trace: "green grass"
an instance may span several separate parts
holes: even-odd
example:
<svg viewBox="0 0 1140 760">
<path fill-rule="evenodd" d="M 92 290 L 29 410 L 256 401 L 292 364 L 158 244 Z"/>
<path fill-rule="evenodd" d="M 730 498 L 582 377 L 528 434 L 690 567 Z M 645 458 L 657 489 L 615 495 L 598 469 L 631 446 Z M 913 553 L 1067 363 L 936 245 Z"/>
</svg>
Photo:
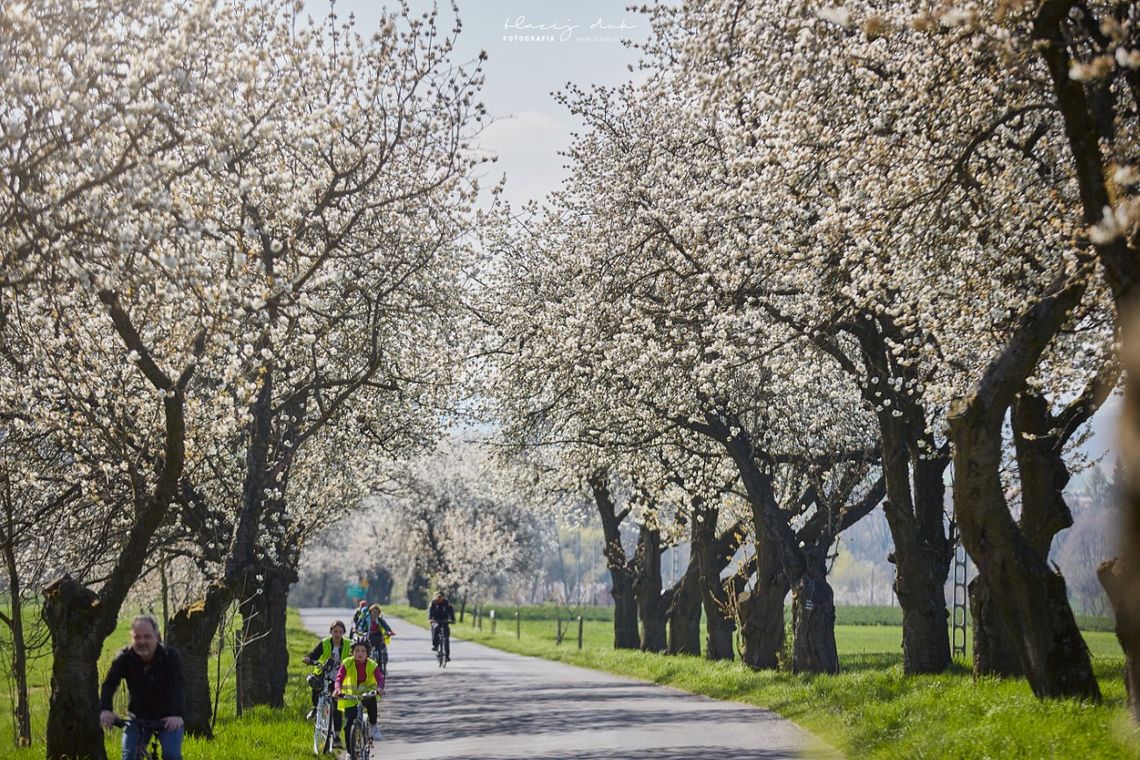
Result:
<svg viewBox="0 0 1140 760">
<path fill-rule="evenodd" d="M 258 708 L 246 711 L 241 719 L 235 716 L 235 688 L 232 676 L 227 681 L 220 704 L 218 723 L 215 727 L 216 740 L 211 742 L 187 737 L 184 743 L 184 757 L 214 760 L 291 760 L 312 757 L 312 727 L 301 718 L 309 706 L 309 690 L 303 679 L 308 668 L 300 662 L 317 638 L 304 629 L 296 612 L 291 610 L 287 622 L 287 634 L 290 652 L 290 676 L 285 697 L 286 709 Z M 33 747 L 18 750 L 14 746 L 14 730 L 9 722 L 0 733 L 0 759 L 39 760 L 44 756 L 46 719 L 50 678 L 50 657 L 41 657 L 34 662 L 30 675 L 33 730 Z M 128 643 L 129 617 L 107 641 L 99 666 L 100 677 L 104 676 L 115 652 Z M 106 746 L 109 758 L 118 758 L 121 733 L 117 730 L 107 735 Z M 118 712 L 125 713 L 126 695 L 124 685 L 118 693 Z M 6 715 L 12 715 L 6 690 L 0 696 Z"/>
<path fill-rule="evenodd" d="M 1085 634 L 1105 699 L 1100 706 L 1068 700 L 1037 700 L 1023 679 L 974 679 L 963 662 L 939 676 L 905 677 L 901 667 L 901 626 L 837 624 L 836 633 L 842 672 L 835 676 L 810 676 L 773 672 L 753 672 L 736 663 L 612 650 L 612 623 L 591 620 L 583 623 L 583 648 L 578 650 L 576 622 L 562 645 L 555 645 L 555 620 L 540 620 L 535 612 L 523 609 L 520 638 L 515 639 L 514 607 L 497 608 L 499 619 L 494 635 L 485 617 L 482 630 L 472 628 L 470 619 L 452 628 L 456 636 L 506 650 L 603 670 L 714 697 L 769 708 L 807 728 L 853 757 L 890 758 L 1140 758 L 1140 740 L 1127 721 L 1122 655 L 1113 634 L 1093 631 Z M 388 612 L 416 623 L 423 621 L 424 612 L 389 605 Z"/>
</svg>

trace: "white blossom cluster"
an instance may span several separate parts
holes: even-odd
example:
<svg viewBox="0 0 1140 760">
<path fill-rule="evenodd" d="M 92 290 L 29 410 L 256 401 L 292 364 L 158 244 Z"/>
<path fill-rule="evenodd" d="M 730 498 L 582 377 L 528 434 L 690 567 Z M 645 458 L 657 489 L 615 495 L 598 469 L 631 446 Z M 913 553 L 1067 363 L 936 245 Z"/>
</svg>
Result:
<svg viewBox="0 0 1140 760">
<path fill-rule="evenodd" d="M 623 482 L 655 482 L 659 502 L 669 501 L 670 475 L 710 497 L 723 493 L 735 474 L 725 450 L 702 431 L 710 415 L 735 420 L 729 438 L 747 435 L 754 460 L 780 481 L 780 463 L 875 450 L 880 419 L 898 419 L 915 432 L 914 459 L 945 455 L 947 414 L 986 370 L 1030 307 L 1064 288 L 1082 287 L 1084 295 L 1026 384 L 1059 404 L 1078 395 L 1106 364 L 1114 346 L 1112 297 L 1088 244 L 1133 229 L 1128 210 L 1113 209 L 1113 230 L 1090 231 L 1082 219 L 1079 188 L 1052 90 L 1031 42 L 1032 3 L 993 2 L 958 6 L 862 0 L 840 4 L 714 0 L 652 8 L 653 37 L 644 50 L 644 84 L 563 92 L 563 103 L 587 124 L 567 153 L 573 176 L 543 204 L 504 216 L 488 237 L 498 265 L 485 309 L 494 315 L 487 397 L 497 400 L 504 439 L 521 448 L 540 446 L 569 486 L 596 469 L 613 467 Z M 1122 158 L 1115 182 L 1129 187 L 1132 130 L 1112 145 Z M 1131 65 L 1129 20 L 1113 57 L 1101 67 Z"/>
<path fill-rule="evenodd" d="M 305 538 L 330 514 L 344 514 L 381 479 L 393 459 L 433 442 L 456 398 L 465 291 L 478 261 L 468 242 L 476 186 L 468 142 L 483 118 L 479 67 L 452 62 L 454 35 L 437 29 L 434 14 L 385 13 L 375 31 L 330 19 L 301 22 L 293 0 L 198 0 L 188 3 L 53 0 L 0 7 L 0 253 L 3 257 L 0 388 L 0 472 L 22 488 L 16 511 L 29 513 L 71 486 L 81 489 L 39 534 L 52 543 L 57 568 L 96 582 L 92 564 L 113 562 L 121 539 L 135 524 L 134 503 L 151 498 L 172 440 L 186 449 L 182 480 L 194 497 L 177 499 L 160 534 L 205 564 L 223 561 L 241 508 L 256 415 L 269 419 L 267 478 L 256 499 L 259 551 L 267 560 L 295 565 Z M 184 403 L 184 426 L 172 430 L 164 410 L 176 395 Z"/>
</svg>

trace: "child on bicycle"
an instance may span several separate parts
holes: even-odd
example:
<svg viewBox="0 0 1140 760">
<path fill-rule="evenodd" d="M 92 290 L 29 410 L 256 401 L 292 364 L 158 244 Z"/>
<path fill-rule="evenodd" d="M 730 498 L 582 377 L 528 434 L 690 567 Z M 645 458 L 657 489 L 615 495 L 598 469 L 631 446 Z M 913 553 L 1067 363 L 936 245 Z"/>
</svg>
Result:
<svg viewBox="0 0 1140 760">
<path fill-rule="evenodd" d="M 382 650 L 386 649 L 386 639 L 395 635 L 394 631 L 383 617 L 381 607 L 374 603 L 369 607 L 370 615 L 369 641 L 371 658 L 381 664 Z"/>
<path fill-rule="evenodd" d="M 334 697 L 356 694 L 370 690 L 383 691 L 384 685 L 384 676 L 376 662 L 368 658 L 368 645 L 364 642 L 353 642 L 352 647 L 352 659 L 342 663 L 335 680 Z M 339 699 L 338 709 L 344 712 L 345 738 L 347 746 L 352 747 L 352 734 L 353 724 L 362 701 L 368 716 L 372 740 L 381 739 L 381 733 L 377 724 L 378 714 L 376 697 L 372 696 L 359 701 Z"/>
</svg>

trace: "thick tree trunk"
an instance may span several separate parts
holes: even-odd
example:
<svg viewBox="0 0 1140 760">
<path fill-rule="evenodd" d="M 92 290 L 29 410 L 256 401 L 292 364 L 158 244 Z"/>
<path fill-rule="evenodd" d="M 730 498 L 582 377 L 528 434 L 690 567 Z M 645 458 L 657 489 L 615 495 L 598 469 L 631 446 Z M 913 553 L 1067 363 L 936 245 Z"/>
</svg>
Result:
<svg viewBox="0 0 1140 760">
<path fill-rule="evenodd" d="M 1128 597 L 1136 595 L 1136 589 L 1132 587 L 1132 577 L 1123 559 L 1118 557 L 1101 563 L 1097 571 L 1098 578 L 1107 595 L 1115 615 L 1115 633 L 1125 655 L 1124 677 L 1128 699 L 1129 709 L 1133 723 L 1140 723 L 1140 625 L 1134 618 L 1136 608 L 1129 603 L 1136 600 Z"/>
<path fill-rule="evenodd" d="M 837 672 L 838 661 L 834 640 L 834 610 L 833 593 L 826 579 L 826 569 L 821 560 L 818 568 L 812 566 L 807 548 L 803 547 L 777 502 L 771 476 L 760 468 L 756 459 L 756 449 L 749 433 L 735 416 L 723 410 L 706 412 L 707 432 L 714 439 L 720 441 L 736 466 L 746 490 L 755 523 L 764 527 L 785 578 L 793 592 L 793 631 L 796 638 L 793 653 L 793 669 L 808 672 Z M 796 618 L 796 601 L 801 605 L 801 614 Z M 831 625 L 830 631 L 821 630 L 826 625 Z M 800 636 L 809 637 L 800 642 Z"/>
<path fill-rule="evenodd" d="M 699 570 L 699 583 L 706 622 L 707 638 L 705 648 L 705 658 L 712 660 L 734 660 L 734 640 L 735 624 L 729 611 L 728 597 L 720 576 L 728 560 L 722 555 L 726 547 L 718 546 L 716 530 L 719 511 L 697 502 L 694 506 L 693 552 L 697 554 Z"/>
<path fill-rule="evenodd" d="M 973 639 L 973 672 L 977 675 L 1008 677 L 1018 677 L 1024 675 L 1020 660 L 1009 633 L 1006 629 L 983 577 L 979 575 L 968 584 L 968 591 Z"/>
<path fill-rule="evenodd" d="M 793 626 L 793 672 L 820 673 L 839 673 L 839 666 L 834 632 L 835 620 L 834 594 L 826 578 L 826 559 L 825 552 L 815 547 L 805 548 L 806 572 L 792 590 Z"/>
<path fill-rule="evenodd" d="M 288 667 L 288 654 L 285 630 L 289 585 L 297 580 L 297 574 L 290 568 L 271 566 L 260 568 L 263 579 L 259 582 L 251 575 L 245 587 L 245 598 L 239 600 L 239 609 L 242 615 L 244 635 L 238 662 L 241 691 L 239 697 L 243 710 L 259 704 L 277 708 L 283 707 Z"/>
<path fill-rule="evenodd" d="M 637 605 L 642 628 L 640 645 L 641 651 L 664 652 L 667 647 L 666 624 L 666 601 L 662 594 L 661 556 L 662 552 L 660 532 L 643 525 L 640 529 L 638 548 L 635 558 L 634 589 L 637 599 Z"/>
<path fill-rule="evenodd" d="M 789 589 L 775 554 L 764 539 L 757 536 L 757 574 L 755 586 L 747 599 L 742 602 L 740 610 L 743 646 L 742 659 L 745 664 L 754 669 L 777 669 L 785 638 L 784 602 Z M 757 525 L 758 535 L 763 525 Z"/>
<path fill-rule="evenodd" d="M 903 614 L 903 672 L 912 675 L 942 672 L 950 666 L 951 660 L 945 588 L 952 552 L 944 523 L 944 502 L 945 488 L 942 478 L 948 460 L 943 456 L 921 460 L 908 445 L 904 425 L 892 415 L 879 414 L 879 424 L 887 498 L 883 506 L 895 547 L 890 558 L 895 567 L 894 590 Z M 921 410 L 916 410 L 912 417 L 923 419 Z"/>
<path fill-rule="evenodd" d="M 618 514 L 604 474 L 596 473 L 588 479 L 601 519 L 605 544 L 604 553 L 613 583 L 611 591 L 615 603 L 614 623 L 614 649 L 636 649 L 640 647 L 640 637 L 638 629 L 638 614 L 631 569 L 628 565 L 621 541 L 620 524 L 628 513 L 628 508 Z"/>
<path fill-rule="evenodd" d="M 110 633 L 96 593 L 65 575 L 44 589 L 43 618 L 51 630 L 53 662 L 47 732 L 47 757 L 51 760 L 66 760 L 70 758 L 86 758 L 90 760 L 106 760 L 102 731 L 97 720 L 100 711 L 97 664 L 104 640 Z M 89 719 L 76 719 L 86 715 Z"/>
<path fill-rule="evenodd" d="M 167 642 L 177 650 L 181 656 L 183 666 L 185 705 L 184 717 L 186 734 L 212 739 L 213 708 L 209 674 L 211 648 L 219 626 L 232 599 L 232 595 L 228 588 L 215 582 L 208 589 L 204 598 L 192 605 L 177 611 L 170 621 L 167 633 Z"/>
<path fill-rule="evenodd" d="M 1076 697 L 1100 700 L 1100 692 L 1091 668 L 1088 651 L 1069 605 L 1063 578 L 1046 564 L 1014 522 L 1006 504 L 999 474 L 1001 459 L 1001 421 L 985 420 L 973 405 L 950 415 L 955 467 L 954 498 L 962 538 L 988 588 L 1033 691 L 1038 697 Z"/>
<path fill-rule="evenodd" d="M 696 553 L 691 551 L 687 569 L 674 588 L 670 598 L 670 603 L 667 611 L 669 640 L 668 649 L 669 654 L 684 654 L 697 655 L 701 654 L 700 639 L 700 623 L 702 604 L 699 582 L 699 565 Z"/>
</svg>

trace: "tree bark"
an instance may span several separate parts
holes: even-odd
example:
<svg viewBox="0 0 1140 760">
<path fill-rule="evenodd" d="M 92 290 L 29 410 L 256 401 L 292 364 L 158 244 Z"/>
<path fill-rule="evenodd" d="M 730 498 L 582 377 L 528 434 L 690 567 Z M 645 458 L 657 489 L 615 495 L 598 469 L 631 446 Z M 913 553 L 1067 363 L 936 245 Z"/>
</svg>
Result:
<svg viewBox="0 0 1140 760">
<path fill-rule="evenodd" d="M 411 576 L 408 581 L 406 589 L 409 605 L 416 609 L 426 610 L 428 608 L 429 584 L 429 580 L 419 562 L 415 562 Z"/>
<path fill-rule="evenodd" d="M 1115 633 L 1125 655 L 1124 677 L 1130 713 L 1133 723 L 1140 723 L 1140 625 L 1134 617 L 1137 608 L 1133 606 L 1137 592 L 1132 580 L 1134 573 L 1130 573 L 1123 558 L 1119 557 L 1103 562 L 1098 566 L 1097 575 L 1113 609 L 1115 618 Z"/>
<path fill-rule="evenodd" d="M 826 578 L 826 566 L 810 567 L 807 548 L 799 546 L 800 542 L 777 503 L 771 476 L 759 467 L 752 439 L 737 417 L 726 410 L 706 411 L 707 428 L 701 430 L 722 444 L 741 476 L 756 523 L 762 523 L 786 580 L 793 592 L 793 630 L 796 637 L 809 635 L 810 641 L 793 644 L 793 668 L 794 672 L 827 673 L 837 672 L 838 662 L 833 629 L 829 635 L 821 630 L 821 626 L 834 623 L 833 593 Z M 798 622 L 796 616 L 797 599 L 802 609 Z"/>
<path fill-rule="evenodd" d="M 666 601 L 662 594 L 662 585 L 661 562 L 662 552 L 660 532 L 643 525 L 640 529 L 638 546 L 634 566 L 634 590 L 642 629 L 640 645 L 641 651 L 663 652 L 667 650 L 666 620 Z"/>
<path fill-rule="evenodd" d="M 30 711 L 28 696 L 27 651 L 23 620 L 23 609 L 20 577 L 12 541 L 4 541 L 2 545 L 8 580 L 8 592 L 10 600 L 10 612 L 6 621 L 10 629 L 12 649 L 12 672 L 16 690 L 16 704 L 14 710 L 14 716 L 16 724 L 16 743 L 18 747 L 30 747 L 32 742 Z M 9 537 L 12 532 L 9 521 Z"/>
<path fill-rule="evenodd" d="M 932 436 L 927 433 L 926 409 L 909 394 L 891 391 L 891 379 L 900 378 L 918 381 L 913 368 L 897 364 L 887 345 L 886 334 L 900 342 L 905 338 L 896 324 L 881 317 L 857 322 L 854 328 L 869 375 L 879 382 L 867 385 L 862 395 L 868 405 L 876 410 L 886 491 L 884 508 L 894 547 L 890 558 L 895 568 L 894 590 L 903 614 L 903 670 L 908 675 L 939 673 L 951 666 L 945 586 L 953 551 L 945 527 L 943 474 L 949 462 L 948 452 L 936 450 Z M 894 404 L 884 409 L 875 394 L 886 393 Z M 858 370 L 837 355 L 852 376 L 858 377 Z"/>
<path fill-rule="evenodd" d="M 1100 692 L 1091 668 L 1088 651 L 1069 605 L 1063 577 L 1052 571 L 1015 524 L 1006 504 L 999 473 L 1001 462 L 1001 420 L 984 420 L 974 406 L 950 415 L 951 435 L 954 442 L 955 483 L 954 490 L 956 509 L 964 543 L 989 588 L 996 607 L 1018 653 L 1019 661 L 1035 694 L 1040 697 L 1075 697 L 1099 700 Z"/>
<path fill-rule="evenodd" d="M 789 588 L 774 551 L 768 544 L 762 523 L 755 526 L 757 532 L 756 583 L 747 599 L 741 602 L 740 609 L 743 642 L 742 661 L 752 669 L 776 669 L 779 665 L 779 657 L 782 653 L 785 639 L 784 604 Z"/>
<path fill-rule="evenodd" d="M 937 455 L 932 459 L 921 459 L 907 447 L 901 426 L 892 419 L 880 414 L 880 426 L 887 494 L 884 509 L 894 544 L 892 558 L 895 569 L 894 590 L 903 614 L 903 672 L 909 675 L 943 672 L 951 663 L 945 588 L 953 548 L 949 542 L 944 524 L 944 486 L 942 478 L 947 462 L 947 457 Z"/>
<path fill-rule="evenodd" d="M 697 655 L 701 654 L 700 639 L 700 622 L 702 606 L 702 598 L 699 585 L 699 564 L 696 552 L 691 552 L 686 571 L 673 589 L 667 613 L 669 641 L 667 650 L 671 654 L 682 654 Z"/>
<path fill-rule="evenodd" d="M 110 632 L 97 594 L 65 575 L 44 588 L 43 616 L 52 633 L 52 649 L 53 659 L 47 731 L 47 757 L 51 760 L 67 760 L 71 758 L 88 758 L 92 760 L 106 760 L 102 731 L 97 719 L 100 712 L 97 664 L 103 643 Z"/>
<path fill-rule="evenodd" d="M 988 587 L 980 574 L 968 583 L 968 591 L 973 639 L 973 672 L 977 675 L 1008 677 L 1018 677 L 1024 674 L 1012 637 L 1005 627 Z"/>
<path fill-rule="evenodd" d="M 253 591 L 238 601 L 243 621 L 243 642 L 238 661 L 241 686 L 240 700 L 243 708 L 262 705 L 278 708 L 283 707 L 288 668 L 288 654 L 285 630 L 289 585 L 297 580 L 297 574 L 291 568 L 265 564 L 261 569 L 262 581 L 250 576 L 244 589 Z"/>
<path fill-rule="evenodd" d="M 214 582 L 208 589 L 203 599 L 176 612 L 169 622 L 166 641 L 180 653 L 183 665 L 185 708 L 184 714 L 185 730 L 188 735 L 212 739 L 213 707 L 209 676 L 211 648 L 219 626 L 232 599 L 232 594 L 224 584 Z"/>
<path fill-rule="evenodd" d="M 735 624 L 729 611 L 729 600 L 720 576 L 727 564 L 727 559 L 723 555 L 724 546 L 718 546 L 716 530 L 719 510 L 708 506 L 701 502 L 694 502 L 693 550 L 698 556 L 699 582 L 706 623 L 706 633 L 705 658 L 712 660 L 734 660 L 734 640 Z"/>
<path fill-rule="evenodd" d="M 822 673 L 839 673 L 839 666 L 834 632 L 835 620 L 834 594 L 826 579 L 826 553 L 814 547 L 805 547 L 806 572 L 792 589 L 793 635 L 793 672 Z"/>
<path fill-rule="evenodd" d="M 621 542 L 620 525 L 628 513 L 628 508 L 618 514 L 604 474 L 595 472 L 588 480 L 593 493 L 602 523 L 605 546 L 604 553 L 611 576 L 612 586 L 611 593 L 615 603 L 614 626 L 614 649 L 636 649 L 640 647 L 640 637 L 638 629 L 638 615 L 632 577 Z"/>
</svg>

